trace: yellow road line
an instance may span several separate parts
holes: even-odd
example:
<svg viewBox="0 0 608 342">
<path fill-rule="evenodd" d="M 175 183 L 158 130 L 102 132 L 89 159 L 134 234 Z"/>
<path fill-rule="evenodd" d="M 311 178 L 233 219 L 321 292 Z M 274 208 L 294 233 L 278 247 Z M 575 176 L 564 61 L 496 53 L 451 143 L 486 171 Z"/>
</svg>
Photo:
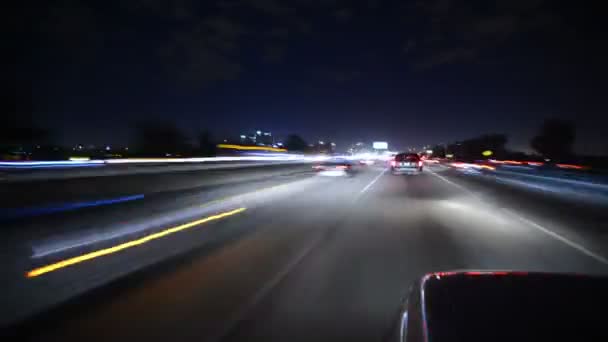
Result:
<svg viewBox="0 0 608 342">
<path fill-rule="evenodd" d="M 208 217 L 166 229 L 162 231 L 145 236 L 141 238 L 114 246 L 67 259 L 58 262 L 34 269 L 26 273 L 26 277 L 31 278 L 35 277 L 66 267 L 99 257 L 115 253 L 129 248 L 134 247 L 165 236 L 211 221 L 220 219 L 240 213 L 246 210 L 244 207 L 233 210 Z"/>
<path fill-rule="evenodd" d="M 256 150 L 265 151 L 282 152 L 286 152 L 287 150 L 288 149 L 270 147 L 260 146 L 249 146 L 230 144 L 218 144 L 217 147 L 220 148 L 230 149 L 243 150 Z"/>
</svg>

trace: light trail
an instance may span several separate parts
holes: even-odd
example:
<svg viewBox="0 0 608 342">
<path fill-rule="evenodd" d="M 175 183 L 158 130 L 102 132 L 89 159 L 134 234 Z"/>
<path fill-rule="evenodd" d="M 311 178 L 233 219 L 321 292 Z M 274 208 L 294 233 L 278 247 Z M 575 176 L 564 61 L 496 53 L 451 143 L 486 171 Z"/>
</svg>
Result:
<svg viewBox="0 0 608 342">
<path fill-rule="evenodd" d="M 159 232 L 155 233 L 111 247 L 84 254 L 31 270 L 25 274 L 27 278 L 32 278 L 70 266 L 86 261 L 100 257 L 116 253 L 129 248 L 135 247 L 160 238 L 188 229 L 207 222 L 217 220 L 237 214 L 247 210 L 243 207 L 234 210 L 211 216 L 184 224 L 169 228 Z"/>
</svg>

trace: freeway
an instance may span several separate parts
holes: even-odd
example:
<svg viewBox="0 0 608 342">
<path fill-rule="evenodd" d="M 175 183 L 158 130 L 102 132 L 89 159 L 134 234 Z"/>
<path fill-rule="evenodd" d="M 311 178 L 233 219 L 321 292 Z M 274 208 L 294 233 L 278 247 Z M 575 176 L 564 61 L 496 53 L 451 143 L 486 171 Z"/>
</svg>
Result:
<svg viewBox="0 0 608 342">
<path fill-rule="evenodd" d="M 3 250 L 13 261 L 1 271 L 4 288 L 0 302 L 2 323 L 41 312 L 6 331 L 33 340 L 186 340 L 233 341 L 248 340 L 315 341 L 382 341 L 410 284 L 426 272 L 459 269 L 501 269 L 608 274 L 608 207 L 601 204 L 582 204 L 460 174 L 452 170 L 433 166 L 416 176 L 395 176 L 378 166 L 362 168 L 354 178 L 318 177 L 308 171 L 242 182 L 211 189 L 181 187 L 168 195 L 109 206 L 11 222 Z"/>
</svg>

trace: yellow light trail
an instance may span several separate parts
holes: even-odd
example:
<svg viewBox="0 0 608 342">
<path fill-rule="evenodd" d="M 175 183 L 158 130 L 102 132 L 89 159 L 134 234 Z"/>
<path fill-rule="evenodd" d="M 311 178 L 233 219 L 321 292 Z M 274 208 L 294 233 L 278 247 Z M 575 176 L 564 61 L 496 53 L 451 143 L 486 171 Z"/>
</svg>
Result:
<svg viewBox="0 0 608 342">
<path fill-rule="evenodd" d="M 129 248 L 134 247 L 165 236 L 211 221 L 220 219 L 240 213 L 247 209 L 243 207 L 230 211 L 211 216 L 184 224 L 169 228 L 162 231 L 145 236 L 141 238 L 114 246 L 67 259 L 58 262 L 34 269 L 26 273 L 26 277 L 31 278 L 35 277 L 66 267 L 99 257 L 115 253 Z"/>
<path fill-rule="evenodd" d="M 260 146 L 245 146 L 241 145 L 225 144 L 218 144 L 217 147 L 220 148 L 232 149 L 241 150 L 259 150 L 266 151 L 281 152 L 285 152 L 288 150 L 281 148 L 268 147 Z"/>
</svg>

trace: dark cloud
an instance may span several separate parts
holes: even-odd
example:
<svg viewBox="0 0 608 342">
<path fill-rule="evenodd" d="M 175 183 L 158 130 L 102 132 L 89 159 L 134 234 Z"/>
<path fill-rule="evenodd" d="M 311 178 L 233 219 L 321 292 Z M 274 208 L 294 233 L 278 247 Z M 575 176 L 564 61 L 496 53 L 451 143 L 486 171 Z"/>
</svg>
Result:
<svg viewBox="0 0 608 342">
<path fill-rule="evenodd" d="M 334 81 L 338 83 L 343 83 L 353 81 L 362 77 L 362 72 L 355 70 L 337 70 L 335 71 L 331 71 L 330 74 L 330 78 Z"/>
<path fill-rule="evenodd" d="M 267 31 L 267 35 L 272 38 L 285 39 L 289 37 L 289 32 L 290 32 L 289 28 L 285 27 L 274 27 Z"/>
<path fill-rule="evenodd" d="M 412 39 L 409 39 L 403 47 L 402 51 L 403 51 L 404 54 L 408 54 L 413 52 L 416 47 L 416 41 Z"/>
<path fill-rule="evenodd" d="M 262 56 L 262 60 L 266 63 L 276 63 L 280 62 L 284 59 L 285 53 L 285 48 L 280 46 L 267 46 L 266 48 L 265 46 Z"/>
<path fill-rule="evenodd" d="M 477 21 L 472 29 L 479 36 L 484 36 L 497 37 L 501 38 L 510 36 L 515 33 L 523 29 L 522 27 L 521 18 L 511 14 L 500 15 Z"/>
<path fill-rule="evenodd" d="M 417 63 L 413 64 L 414 69 L 423 70 L 431 68 L 440 65 L 445 65 L 459 63 L 466 63 L 474 61 L 479 57 L 479 51 L 475 48 L 468 48 L 458 47 L 460 48 L 445 49 L 435 52 L 431 55 L 425 59 Z"/>
<path fill-rule="evenodd" d="M 419 21 L 423 29 L 417 40 L 417 49 L 420 53 L 417 60 L 412 64 L 416 68 L 428 68 L 440 65 L 474 61 L 483 55 L 485 50 L 493 48 L 508 41 L 515 41 L 519 35 L 534 32 L 551 33 L 559 21 L 559 17 L 542 1 L 534 0 L 501 0 L 493 3 L 450 0 L 436 0 L 432 1 L 419 1 L 414 7 L 414 15 Z"/>
<path fill-rule="evenodd" d="M 182 31 L 176 31 L 163 50 L 163 54 L 166 58 L 169 74 L 179 75 L 177 79 L 195 83 L 204 83 L 237 79 L 242 67 L 238 58 L 238 53 L 240 49 L 240 39 L 244 32 L 243 26 L 236 21 L 226 16 L 214 16 L 203 19 L 194 26 Z"/>
<path fill-rule="evenodd" d="M 289 5 L 287 1 L 273 0 L 243 0 L 245 4 L 265 14 L 275 16 L 284 16 L 293 13 L 295 10 L 295 8 Z"/>
<path fill-rule="evenodd" d="M 338 23 L 348 23 L 353 17 L 353 10 L 349 8 L 341 8 L 337 10 L 336 10 L 334 15 Z"/>
<path fill-rule="evenodd" d="M 103 37 L 103 33 L 100 29 L 101 24 L 93 10 L 76 2 L 70 1 L 59 2 L 56 7 L 50 7 L 41 21 L 37 23 L 37 27 L 40 33 L 46 37 L 58 49 L 62 49 L 69 48 L 74 51 L 93 46 L 98 44 Z"/>
<path fill-rule="evenodd" d="M 201 23 L 204 27 L 203 30 L 208 28 L 210 36 L 214 36 L 220 39 L 228 41 L 234 41 L 238 39 L 244 32 L 244 26 L 236 20 L 226 16 L 212 16 L 214 17 L 209 17 L 202 20 Z M 200 29 L 200 27 L 196 27 L 195 30 Z"/>
</svg>

